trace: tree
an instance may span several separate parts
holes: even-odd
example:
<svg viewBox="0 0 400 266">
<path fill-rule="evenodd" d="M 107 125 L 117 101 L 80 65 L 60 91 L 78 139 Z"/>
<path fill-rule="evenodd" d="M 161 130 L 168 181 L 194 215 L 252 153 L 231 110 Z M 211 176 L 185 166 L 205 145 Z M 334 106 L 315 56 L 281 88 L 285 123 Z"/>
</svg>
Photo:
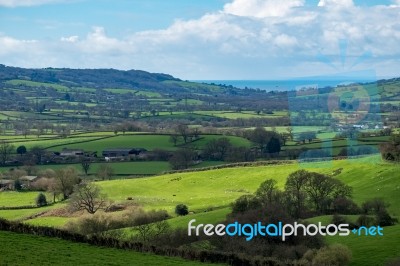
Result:
<svg viewBox="0 0 400 266">
<path fill-rule="evenodd" d="M 79 179 L 77 170 L 73 167 L 69 167 L 65 168 L 59 169 L 56 171 L 56 176 L 55 178 L 56 182 L 55 187 L 55 193 L 58 193 L 63 195 L 63 200 L 68 199 L 68 197 L 72 194 L 74 186 L 80 182 L 80 179 Z"/>
<path fill-rule="evenodd" d="M 174 134 L 170 135 L 169 141 L 173 143 L 174 145 L 175 146 L 176 146 L 179 138 L 178 135 Z"/>
<path fill-rule="evenodd" d="M 261 200 L 262 203 L 265 204 L 271 203 L 279 199 L 280 193 L 280 192 L 276 186 L 277 182 L 276 180 L 272 179 L 268 179 L 262 183 L 255 193 L 256 197 Z"/>
<path fill-rule="evenodd" d="M 16 149 L 17 155 L 18 153 L 21 157 L 22 155 L 27 153 L 27 150 L 25 146 L 23 145 L 20 146 Z"/>
<path fill-rule="evenodd" d="M 183 124 L 179 124 L 176 128 L 176 132 L 182 137 L 185 144 L 187 143 L 190 135 L 190 130 L 188 126 Z"/>
<path fill-rule="evenodd" d="M 42 159 L 45 154 L 45 150 L 41 147 L 37 146 L 35 146 L 30 149 L 30 153 L 34 155 L 36 163 L 36 164 L 40 164 L 42 163 Z"/>
<path fill-rule="evenodd" d="M 194 159 L 195 161 L 196 154 L 194 151 L 187 149 L 180 149 L 176 151 L 175 151 L 172 156 L 169 160 L 169 162 L 174 170 L 185 169 L 189 168 L 190 166 L 194 164 Z"/>
<path fill-rule="evenodd" d="M 109 179 L 114 175 L 114 171 L 111 165 L 106 163 L 104 163 L 99 166 L 99 167 L 96 174 L 99 179 L 104 180 Z"/>
<path fill-rule="evenodd" d="M 224 137 L 216 140 L 211 140 L 211 141 L 207 143 L 204 149 L 203 154 L 206 158 L 213 160 L 221 160 L 219 161 L 225 160 L 229 150 L 231 149 L 232 145 L 229 139 Z"/>
<path fill-rule="evenodd" d="M 250 131 L 249 137 L 250 141 L 257 145 L 261 153 L 262 152 L 264 151 L 266 146 L 269 141 L 269 135 L 267 131 L 262 127 L 258 127 L 251 132 Z"/>
<path fill-rule="evenodd" d="M 47 205 L 47 201 L 46 197 L 43 193 L 39 193 L 39 194 L 36 199 L 36 204 L 38 207 L 42 207 Z"/>
<path fill-rule="evenodd" d="M 400 162 L 400 135 L 394 135 L 389 139 L 391 140 L 387 143 L 380 145 L 380 149 L 382 157 L 384 160 L 396 162 Z"/>
<path fill-rule="evenodd" d="M 307 182 L 305 188 L 310 200 L 314 206 L 316 211 L 323 213 L 326 208 L 328 204 L 329 199 L 329 195 L 334 192 L 334 189 L 336 184 L 335 180 L 325 175 L 319 173 L 311 172 L 307 173 L 308 177 Z"/>
<path fill-rule="evenodd" d="M 305 208 L 306 195 L 304 189 L 306 184 L 308 180 L 308 172 L 304 170 L 298 170 L 298 171 L 291 173 L 288 177 L 285 185 L 285 189 L 290 205 L 293 209 L 292 213 L 295 218 L 300 218 Z"/>
<path fill-rule="evenodd" d="M 14 149 L 14 146 L 8 142 L 2 141 L 0 143 L 0 161 L 2 165 L 5 165 L 7 160 L 9 160 Z"/>
<path fill-rule="evenodd" d="M 182 204 L 177 204 L 179 205 L 176 205 L 175 209 L 175 213 L 180 216 L 184 216 L 188 214 L 189 213 L 188 208 L 186 205 Z"/>
<path fill-rule="evenodd" d="M 88 176 L 88 172 L 90 168 L 92 162 L 91 161 L 89 158 L 84 158 L 84 156 L 81 160 L 81 166 L 86 176 L 87 174 Z"/>
<path fill-rule="evenodd" d="M 83 182 L 74 186 L 73 193 L 70 199 L 70 206 L 75 210 L 85 210 L 89 213 L 92 214 L 96 213 L 99 209 L 103 209 L 106 207 L 107 201 L 105 194 L 102 194 L 99 187 L 95 184 L 91 182 Z"/>
<path fill-rule="evenodd" d="M 22 184 L 20 180 L 18 179 L 14 181 L 14 189 L 17 191 L 21 191 L 22 189 Z"/>
<path fill-rule="evenodd" d="M 267 149 L 268 153 L 270 153 L 275 154 L 280 152 L 281 150 L 281 144 L 279 138 L 275 137 L 271 137 L 267 145 Z"/>
</svg>

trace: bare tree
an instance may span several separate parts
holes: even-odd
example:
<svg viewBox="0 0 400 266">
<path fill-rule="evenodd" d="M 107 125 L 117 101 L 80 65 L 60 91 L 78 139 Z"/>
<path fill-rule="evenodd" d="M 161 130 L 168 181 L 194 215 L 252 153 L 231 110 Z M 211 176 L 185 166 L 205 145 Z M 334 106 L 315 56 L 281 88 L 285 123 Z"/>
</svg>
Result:
<svg viewBox="0 0 400 266">
<path fill-rule="evenodd" d="M 74 191 L 70 199 L 70 206 L 75 210 L 85 210 L 89 213 L 92 214 L 96 213 L 99 209 L 105 209 L 107 202 L 107 197 L 101 193 L 100 188 L 95 184 L 91 182 L 84 182 L 74 186 Z"/>
<path fill-rule="evenodd" d="M 56 177 L 55 192 L 59 194 L 62 194 L 64 199 L 68 199 L 68 197 L 72 194 L 74 186 L 80 182 L 77 170 L 73 167 L 66 167 L 68 168 L 58 169 L 56 172 Z"/>
<path fill-rule="evenodd" d="M 92 163 L 90 159 L 91 158 L 84 158 L 84 156 L 81 160 L 81 164 L 82 168 L 85 173 L 85 175 L 88 175 L 88 172 L 91 166 L 91 162 Z"/>
<path fill-rule="evenodd" d="M 33 154 L 36 160 L 36 164 L 41 164 L 42 160 L 42 158 L 45 154 L 46 153 L 44 149 L 38 146 L 35 146 L 30 149 L 30 153 Z"/>
<path fill-rule="evenodd" d="M 96 174 L 99 179 L 103 180 L 110 179 L 114 174 L 114 170 L 110 164 L 104 163 L 99 166 L 99 167 Z"/>
<path fill-rule="evenodd" d="M 7 142 L 3 141 L 1 141 L 0 146 L 0 160 L 3 166 L 4 164 L 5 166 L 6 161 L 9 160 L 14 149 L 14 146 L 11 144 Z"/>
<path fill-rule="evenodd" d="M 175 147 L 177 145 L 178 139 L 179 138 L 178 135 L 174 134 L 173 134 L 171 135 L 170 136 L 169 141 L 173 143 Z"/>
</svg>

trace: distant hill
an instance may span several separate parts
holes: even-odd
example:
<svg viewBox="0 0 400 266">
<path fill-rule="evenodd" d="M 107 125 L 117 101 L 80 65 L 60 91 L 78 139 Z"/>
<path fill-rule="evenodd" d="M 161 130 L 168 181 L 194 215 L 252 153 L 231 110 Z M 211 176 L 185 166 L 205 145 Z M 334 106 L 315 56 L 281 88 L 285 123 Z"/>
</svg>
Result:
<svg viewBox="0 0 400 266">
<path fill-rule="evenodd" d="M 32 69 L 13 67 L 9 67 L 4 65 L 0 65 L 0 79 L 4 80 L 21 79 L 39 82 L 55 83 L 70 86 L 101 87 L 114 87 L 131 89 L 149 86 L 153 87 L 164 81 L 180 81 L 180 79 L 175 78 L 170 75 L 164 74 L 154 73 L 138 70 L 131 70 L 125 71 L 113 69 L 82 69 L 54 68 Z"/>
<path fill-rule="evenodd" d="M 185 87 L 193 87 L 194 85 L 200 89 L 208 91 L 211 87 L 207 85 L 202 86 L 197 83 L 185 82 L 168 74 L 158 73 L 151 73 L 140 70 L 127 70 L 127 71 L 112 69 L 79 69 L 57 68 L 30 69 L 0 65 L 0 81 L 15 80 L 24 80 L 36 82 L 57 84 L 69 87 L 109 88 L 139 89 L 150 90 L 161 90 L 164 92 L 172 91 L 176 92 L 185 90 Z M 210 89 L 215 91 L 215 88 Z"/>
</svg>

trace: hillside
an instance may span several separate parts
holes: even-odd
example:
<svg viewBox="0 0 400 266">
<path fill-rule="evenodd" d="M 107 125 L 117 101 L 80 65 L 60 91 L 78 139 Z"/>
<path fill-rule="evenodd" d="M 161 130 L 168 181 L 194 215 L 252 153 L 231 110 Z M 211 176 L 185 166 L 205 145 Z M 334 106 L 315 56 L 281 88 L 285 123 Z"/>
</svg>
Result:
<svg viewBox="0 0 400 266">
<path fill-rule="evenodd" d="M 282 188 L 288 174 L 302 168 L 313 171 L 329 174 L 341 169 L 335 177 L 349 185 L 353 188 L 353 199 L 359 204 L 367 199 L 381 198 L 391 205 L 388 208 L 390 214 L 396 217 L 400 217 L 400 200 L 398 196 L 400 187 L 400 181 L 398 177 L 399 165 L 384 162 L 377 156 L 371 156 L 358 159 L 302 164 L 295 163 L 253 167 L 227 168 L 195 172 L 170 174 L 147 178 L 98 182 L 102 189 L 114 202 L 128 202 L 127 197 L 132 197 L 134 203 L 139 205 L 148 210 L 153 209 L 165 209 L 172 214 L 175 205 L 179 203 L 187 204 L 194 214 L 183 217 L 172 218 L 168 221 L 172 226 L 186 228 L 188 220 L 195 219 L 204 223 L 216 223 L 224 220 L 229 210 L 230 203 L 243 194 L 253 193 L 262 181 L 272 178 L 278 181 L 278 185 Z M 343 239 L 336 237 L 326 238 L 329 243 L 339 242 L 347 245 L 354 251 L 354 260 L 352 265 L 365 265 L 366 260 L 380 265 L 385 258 L 395 257 L 398 253 L 398 246 L 392 244 L 396 242 L 400 224 L 385 229 L 386 235 L 382 240 L 364 236 L 362 241 L 358 238 L 350 237 Z M 68 220 L 75 218 L 57 217 L 55 211 L 52 215 L 26 220 L 28 224 L 62 227 Z M 44 209 L 22 210 L 0 210 L 0 217 L 17 220 L 45 210 L 63 207 L 63 205 L 55 205 Z M 6 206 L 14 206 L 19 194 L 3 194 L 2 204 Z M 19 203 L 29 202 L 29 194 L 21 193 L 25 197 L 20 199 Z M 382 255 L 372 256 L 372 250 Z M 379 246 L 374 245 L 375 241 L 379 241 Z M 32 192 L 31 198 L 37 195 Z M 356 254 L 365 254 L 362 257 Z M 319 221 L 324 219 L 314 218 Z"/>
</svg>

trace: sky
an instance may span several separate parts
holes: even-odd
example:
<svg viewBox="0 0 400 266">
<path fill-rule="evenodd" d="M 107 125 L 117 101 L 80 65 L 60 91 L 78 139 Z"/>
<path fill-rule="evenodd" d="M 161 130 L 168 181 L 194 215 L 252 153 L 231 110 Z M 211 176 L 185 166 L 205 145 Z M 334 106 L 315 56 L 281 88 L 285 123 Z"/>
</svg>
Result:
<svg viewBox="0 0 400 266">
<path fill-rule="evenodd" d="M 166 73 L 185 80 L 274 80 L 287 78 L 342 75 L 367 72 L 372 73 L 378 78 L 400 77 L 400 0 L 188 0 L 0 0 L 0 64 L 11 66 L 38 68 L 48 67 L 138 69 L 151 72 Z"/>
</svg>

